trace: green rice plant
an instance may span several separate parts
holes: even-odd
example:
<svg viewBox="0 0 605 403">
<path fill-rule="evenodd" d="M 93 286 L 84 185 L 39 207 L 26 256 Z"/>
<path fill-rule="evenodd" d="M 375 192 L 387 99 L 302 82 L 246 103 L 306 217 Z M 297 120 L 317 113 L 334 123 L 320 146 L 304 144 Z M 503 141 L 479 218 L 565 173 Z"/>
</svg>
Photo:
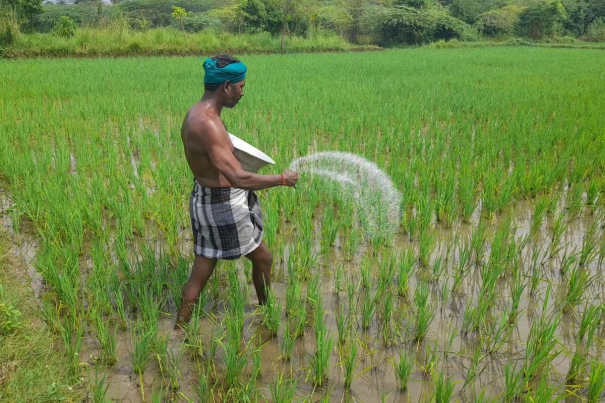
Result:
<svg viewBox="0 0 605 403">
<path fill-rule="evenodd" d="M 296 338 L 296 334 L 290 330 L 290 321 L 286 321 L 281 347 L 282 356 L 281 357 L 285 362 L 290 361 L 293 349 L 295 344 Z"/>
<path fill-rule="evenodd" d="M 172 391 L 177 391 L 179 388 L 179 381 L 182 377 L 180 370 L 182 360 L 183 350 L 184 349 L 180 348 L 175 352 L 174 350 L 167 350 L 167 360 L 166 371 L 169 381 L 169 386 Z"/>
<path fill-rule="evenodd" d="M 195 388 L 195 392 L 200 402 L 205 402 L 210 400 L 211 390 L 210 392 L 210 387 L 208 379 L 206 375 L 200 372 L 198 379 L 197 387 Z"/>
<path fill-rule="evenodd" d="M 341 345 L 345 343 L 348 333 L 347 331 L 349 323 L 349 315 L 345 313 L 345 308 L 342 304 L 338 304 L 338 309 L 337 307 L 335 316 L 338 333 L 338 340 Z"/>
<path fill-rule="evenodd" d="M 262 369 L 262 345 L 255 347 L 252 356 L 252 370 L 247 387 L 252 390 L 257 381 L 260 378 Z M 260 341 L 260 336 L 259 339 Z"/>
<path fill-rule="evenodd" d="M 267 294 L 267 304 L 263 306 L 263 322 L 269 331 L 271 336 L 273 337 L 277 336 L 281 319 L 281 307 L 277 300 L 275 295 L 273 291 L 269 290 Z"/>
<path fill-rule="evenodd" d="M 311 362 L 312 378 L 313 385 L 320 387 L 328 380 L 329 360 L 332 352 L 333 342 L 332 338 L 327 334 L 327 330 L 325 324 L 322 319 L 322 315 L 316 315 L 315 331 L 316 349 Z"/>
<path fill-rule="evenodd" d="M 588 403 L 595 403 L 600 401 L 601 397 L 605 391 L 605 367 L 603 363 L 596 361 L 592 361 L 591 366 L 590 377 L 588 382 L 587 399 Z"/>
<path fill-rule="evenodd" d="M 461 207 L 462 221 L 465 223 L 469 223 L 472 215 L 476 208 L 476 192 L 475 190 L 476 186 L 475 179 L 470 172 L 470 168 L 466 165 L 461 164 L 462 168 L 458 177 L 458 195 Z"/>
<path fill-rule="evenodd" d="M 343 285 L 345 280 L 344 268 L 342 264 L 338 264 L 340 265 L 337 265 L 334 277 L 335 284 L 334 287 L 334 294 L 338 296 L 340 291 L 344 289 Z"/>
<path fill-rule="evenodd" d="M 198 357 L 202 357 L 204 352 L 204 345 L 203 340 L 200 333 L 201 329 L 200 317 L 202 310 L 202 305 L 198 302 L 195 306 L 192 313 L 190 320 L 186 327 L 186 342 L 185 347 L 190 351 L 192 355 Z"/>
<path fill-rule="evenodd" d="M 434 380 L 435 385 L 435 389 L 434 398 L 435 403 L 448 403 L 453 400 L 455 383 L 443 372 L 440 372 L 436 380 Z"/>
<path fill-rule="evenodd" d="M 549 195 L 542 195 L 537 198 L 535 203 L 534 210 L 530 227 L 530 236 L 535 236 L 538 234 L 544 219 L 544 217 L 548 208 L 550 201 Z"/>
<path fill-rule="evenodd" d="M 102 353 L 101 362 L 105 365 L 111 366 L 117 362 L 117 331 L 114 329 L 113 333 L 110 329 L 109 323 L 105 320 L 95 311 L 93 311 L 94 322 L 96 329 L 98 339 L 102 349 Z"/>
<path fill-rule="evenodd" d="M 523 379 L 529 381 L 534 379 L 543 371 L 547 370 L 553 361 L 561 352 L 554 349 L 559 342 L 556 336 L 556 331 L 560 323 L 560 314 L 553 318 L 548 319 L 543 317 L 533 324 L 528 335 L 525 357 L 525 361 L 523 367 Z"/>
<path fill-rule="evenodd" d="M 398 268 L 398 283 L 397 292 L 400 297 L 404 298 L 408 298 L 409 292 L 409 283 L 410 277 L 413 271 L 414 259 L 413 255 L 409 249 L 404 249 L 400 256 Z"/>
<path fill-rule="evenodd" d="M 563 311 L 565 312 L 576 307 L 583 299 L 585 290 L 591 282 L 592 278 L 583 266 L 576 266 L 576 268 L 571 271 L 569 279 L 567 283 L 567 292 L 565 297 Z"/>
<path fill-rule="evenodd" d="M 502 395 L 503 402 L 510 403 L 515 402 L 520 400 L 523 394 L 524 390 L 523 375 L 523 371 L 517 371 L 516 364 L 512 362 L 508 362 L 505 366 L 504 375 L 504 382 L 503 397 Z"/>
<path fill-rule="evenodd" d="M 560 245 L 564 234 L 567 230 L 569 226 L 569 222 L 566 220 L 566 215 L 562 212 L 555 217 L 552 225 L 551 238 L 551 243 L 549 248 L 550 252 L 550 256 L 556 255 L 561 249 Z"/>
<path fill-rule="evenodd" d="M 272 401 L 276 403 L 289 403 L 293 401 L 297 389 L 298 383 L 297 379 L 295 378 L 284 379 L 283 373 L 280 373 L 279 377 L 274 380 L 269 386 Z"/>
<path fill-rule="evenodd" d="M 369 289 L 374 284 L 372 280 L 373 260 L 370 256 L 366 256 L 363 260 L 360 269 L 361 281 L 360 286 L 361 284 L 362 289 Z"/>
<path fill-rule="evenodd" d="M 419 263 L 424 267 L 429 267 L 430 262 L 430 258 L 436 246 L 436 237 L 434 233 L 427 229 L 423 229 L 425 230 L 420 231 L 419 240 Z"/>
<path fill-rule="evenodd" d="M 92 403 L 109 403 L 112 401 L 106 396 L 107 392 L 110 385 L 106 383 L 107 379 L 107 373 L 106 371 L 100 379 L 99 377 L 98 370 L 96 367 L 95 370 L 94 382 L 92 386 L 91 384 Z"/>
<path fill-rule="evenodd" d="M 576 351 L 571 360 L 569 369 L 566 378 L 566 383 L 569 385 L 573 385 L 577 384 L 578 380 L 582 378 L 582 373 L 585 365 L 586 359 L 586 354 L 581 350 L 583 350 L 582 346 L 578 346 Z"/>
<path fill-rule="evenodd" d="M 409 378 L 412 372 L 413 366 L 413 360 L 409 356 L 404 349 L 399 349 L 399 362 L 393 361 L 393 366 L 399 390 L 403 391 L 407 389 Z"/>
<path fill-rule="evenodd" d="M 554 403 L 565 400 L 565 395 L 558 390 L 551 383 L 545 376 L 540 381 L 530 397 L 528 397 L 532 402 L 541 403 Z"/>
<path fill-rule="evenodd" d="M 394 307 L 393 296 L 391 293 L 387 293 L 386 297 L 383 298 L 384 302 L 382 311 L 381 328 L 381 335 L 384 345 L 387 346 L 391 345 L 392 342 L 394 342 L 393 331 L 391 327 L 391 321 L 394 315 Z"/>
<path fill-rule="evenodd" d="M 350 389 L 353 379 L 354 371 L 357 366 L 358 362 L 357 355 L 357 345 L 355 341 L 353 341 L 349 344 L 348 348 L 340 347 L 341 364 L 343 369 L 344 381 L 344 385 L 345 389 Z"/>
<path fill-rule="evenodd" d="M 417 308 L 415 326 L 415 335 L 414 337 L 416 341 L 422 341 L 428 332 L 429 327 L 435 315 L 433 308 L 428 300 L 429 294 L 429 289 L 427 283 L 419 283 L 415 291 L 415 300 Z"/>
<path fill-rule="evenodd" d="M 508 323 L 512 325 L 516 323 L 517 319 L 518 312 L 521 301 L 522 296 L 526 286 L 522 281 L 521 276 L 519 271 L 518 274 L 513 277 L 513 282 L 511 285 L 511 305 L 508 317 Z"/>
<path fill-rule="evenodd" d="M 429 376 L 435 373 L 436 370 L 439 363 L 441 354 L 438 350 L 438 344 L 436 340 L 430 345 L 427 344 L 425 347 L 423 363 L 419 365 L 419 369 L 425 376 Z"/>
<path fill-rule="evenodd" d="M 70 376 L 77 377 L 80 363 L 80 359 L 79 356 L 82 348 L 83 328 L 77 318 L 66 316 L 60 320 L 60 330 L 64 347 L 66 351 L 66 357 L 70 364 Z"/>
<path fill-rule="evenodd" d="M 472 248 L 475 258 L 475 262 L 479 263 L 483 258 L 486 251 L 486 247 L 485 243 L 486 239 L 486 228 L 485 219 L 480 219 L 478 226 L 473 230 L 471 237 L 471 244 Z"/>
<path fill-rule="evenodd" d="M 568 255 L 566 250 L 561 260 L 560 271 L 560 272 L 562 276 L 567 276 L 567 275 L 572 268 L 578 263 L 578 254 L 574 253 L 572 253 Z"/>
<path fill-rule="evenodd" d="M 372 295 L 370 291 L 364 292 L 364 297 L 361 310 L 362 322 L 362 330 L 366 331 L 370 328 L 372 321 L 373 316 L 376 309 L 376 305 L 378 296 L 379 296 L 378 291 L 376 294 Z"/>
<path fill-rule="evenodd" d="M 597 246 L 597 237 L 596 230 L 592 226 L 585 234 L 582 241 L 582 245 L 581 249 L 579 253 L 579 265 L 583 266 L 587 265 L 594 260 L 597 255 L 598 251 Z"/>
<path fill-rule="evenodd" d="M 319 300 L 321 299 L 320 290 L 320 278 L 318 273 L 309 279 L 307 286 L 307 303 L 310 309 L 312 309 L 322 302 Z"/>
<path fill-rule="evenodd" d="M 290 281 L 288 283 L 286 291 L 286 312 L 289 316 L 297 309 L 299 309 L 302 304 L 302 288 L 297 276 L 293 277 L 290 277 Z"/>
<path fill-rule="evenodd" d="M 141 322 L 135 327 L 132 335 L 132 339 L 134 344 L 134 348 L 132 358 L 133 369 L 135 373 L 142 376 L 146 369 L 149 357 L 156 342 L 157 332 L 157 326 L 148 326 Z"/>
<path fill-rule="evenodd" d="M 507 315 L 506 311 L 500 318 L 499 320 L 495 319 L 495 323 L 491 326 L 487 326 L 485 330 L 480 332 L 480 337 L 483 350 L 486 354 L 492 355 L 499 351 L 506 343 L 512 333 L 515 330 L 510 321 L 512 316 L 510 312 Z"/>
<path fill-rule="evenodd" d="M 224 344 L 222 340 L 217 340 L 217 342 L 223 349 L 224 354 L 223 358 L 225 367 L 224 380 L 227 388 L 230 389 L 237 387 L 240 383 L 239 378 L 246 364 L 247 360 L 246 356 L 244 354 L 240 354 L 239 343 L 236 344 L 230 341 Z"/>
<path fill-rule="evenodd" d="M 470 363 L 465 377 L 464 382 L 462 389 L 463 390 L 473 382 L 474 382 L 477 377 L 480 376 L 481 372 L 479 368 L 479 363 L 483 360 L 484 356 L 482 354 L 483 347 L 480 344 L 474 351 L 473 356 Z"/>
<path fill-rule="evenodd" d="M 603 305 L 591 305 L 584 308 L 582 314 L 580 324 L 578 331 L 578 341 L 584 341 L 584 338 L 587 334 L 586 344 L 587 348 L 590 348 L 596 332 L 600 323 L 603 318 Z"/>
</svg>

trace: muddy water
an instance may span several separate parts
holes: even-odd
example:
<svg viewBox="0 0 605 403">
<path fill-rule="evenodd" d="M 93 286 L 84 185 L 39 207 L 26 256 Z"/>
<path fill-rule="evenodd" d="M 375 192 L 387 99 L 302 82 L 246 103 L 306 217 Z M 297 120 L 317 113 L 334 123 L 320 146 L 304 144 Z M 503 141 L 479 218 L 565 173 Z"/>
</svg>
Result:
<svg viewBox="0 0 605 403">
<path fill-rule="evenodd" d="M 472 402 L 482 390 L 489 399 L 497 399 L 504 389 L 504 369 L 508 362 L 523 362 L 530 328 L 541 314 L 549 285 L 552 291 L 545 305 L 549 315 L 558 310 L 561 298 L 566 292 L 565 279 L 559 271 L 564 255 L 581 249 L 587 230 L 601 212 L 586 209 L 581 216 L 570 223 L 560 243 L 565 247 L 550 257 L 547 253 L 539 259 L 541 279 L 535 295 L 529 295 L 529 281 L 533 251 L 550 247 L 553 218 L 546 218 L 537 232 L 521 251 L 521 271 L 526 277 L 516 326 L 496 351 L 482 356 L 475 380 L 464 386 L 474 352 L 483 342 L 475 331 L 465 334 L 461 331 L 464 314 L 468 306 L 477 306 L 481 281 L 480 264 L 474 264 L 455 293 L 451 291 L 453 276 L 459 261 L 458 249 L 454 245 L 455 238 L 464 239 L 472 234 L 478 223 L 479 214 L 475 214 L 471 223 L 438 230 L 437 242 L 431 258 L 431 267 L 440 257 L 445 267 L 443 274 L 429 281 L 431 302 L 435 305 L 435 316 L 425 340 L 417 344 L 411 337 L 415 315 L 413 295 L 418 279 L 432 269 L 415 267 L 410 283 L 411 300 L 397 299 L 389 327 L 401 337 L 387 347 L 382 341 L 382 326 L 378 312 L 374 314 L 370 328 L 364 332 L 361 328 L 361 305 L 351 310 L 353 331 L 347 343 L 356 342 L 359 350 L 354 382 L 349 391 L 345 391 L 341 361 L 336 342 L 330 360 L 329 381 L 321 388 L 314 388 L 311 382 L 311 364 L 316 345 L 312 328 L 308 326 L 304 337 L 297 339 L 291 360 L 286 363 L 281 359 L 285 314 L 277 337 L 270 337 L 257 308 L 254 288 L 246 280 L 243 260 L 237 263 L 240 280 L 249 298 L 245 310 L 244 345 L 255 346 L 262 343 L 261 374 L 256 383 L 260 401 L 271 400 L 269 385 L 281 374 L 299 379 L 295 398 L 302 401 L 409 402 L 429 401 L 434 391 L 433 376 L 441 371 L 456 383 L 454 390 L 458 400 Z M 109 368 L 102 368 L 96 362 L 102 351 L 94 334 L 87 332 L 80 360 L 89 367 L 89 378 L 93 383 L 95 368 L 106 372 L 107 398 L 122 402 L 148 402 L 163 393 L 159 401 L 198 401 L 195 392 L 201 371 L 219 384 L 225 370 L 220 346 L 212 365 L 208 353 L 213 337 L 223 335 L 224 301 L 229 292 L 225 272 L 218 268 L 216 274 L 220 280 L 218 300 L 209 299 L 204 307 L 209 313 L 201 318 L 201 336 L 204 341 L 205 352 L 202 358 L 194 356 L 179 336 L 172 331 L 176 308 L 173 303 L 158 321 L 159 335 L 169 338 L 168 349 L 175 354 L 184 351 L 179 364 L 178 390 L 167 392 L 167 375 L 161 371 L 157 358 L 151 355 L 143 377 L 134 374 L 131 359 L 134 348 L 130 331 L 119 331 L 117 344 L 118 362 Z M 344 267 L 346 281 L 358 282 L 364 254 L 373 252 L 369 246 L 362 247 L 353 260 L 346 260 L 338 246 L 339 240 L 329 256 L 321 258 L 316 268 L 322 274 L 321 291 L 325 323 L 332 338 L 337 342 L 338 332 L 335 313 L 341 305 L 348 311 L 349 301 L 345 290 L 335 290 L 334 274 L 338 266 Z M 553 361 L 554 370 L 549 383 L 559 386 L 558 392 L 562 393 L 575 344 L 579 319 L 585 304 L 581 303 L 578 310 L 571 310 L 563 315 L 557 332 L 559 356 Z M 32 280 L 32 287 L 39 294 L 43 289 L 43 283 L 33 266 L 36 248 L 35 237 L 24 229 L 26 224 L 21 223 L 16 234 L 9 214 L 12 204 L 5 196 L 0 202 L 2 230 L 13 236 Z M 281 305 L 285 306 L 288 245 L 292 240 L 287 238 L 283 250 L 276 251 L 275 280 L 272 286 Z M 399 392 L 392 364 L 401 349 L 405 349 L 415 362 L 407 390 Z M 584 291 L 585 302 L 603 304 L 604 287 L 602 275 L 603 265 L 594 260 L 586 266 L 594 279 Z M 520 241 L 530 233 L 534 206 L 520 202 L 514 209 L 515 238 Z M 379 250 L 373 268 L 376 273 L 389 256 L 407 249 L 417 252 L 418 241 L 399 234 L 392 248 Z M 508 277 L 498 281 L 496 300 L 491 313 L 495 319 L 504 312 L 512 299 Z M 604 332 L 600 328 L 588 357 L 603 360 Z M 435 372 L 426 371 L 427 354 L 433 347 L 438 358 Z M 504 220 L 500 218 L 489 223 L 486 230 L 488 241 Z M 214 401 L 235 401 L 217 386 Z M 247 383 L 252 367 L 250 360 L 240 379 Z M 487 241 L 483 263 L 489 258 L 491 244 Z M 603 229 L 599 227 L 597 236 L 598 246 L 603 242 Z M 565 398 L 567 402 L 581 401 L 574 396 Z M 188 254 L 189 248 L 184 246 L 183 252 Z"/>
</svg>

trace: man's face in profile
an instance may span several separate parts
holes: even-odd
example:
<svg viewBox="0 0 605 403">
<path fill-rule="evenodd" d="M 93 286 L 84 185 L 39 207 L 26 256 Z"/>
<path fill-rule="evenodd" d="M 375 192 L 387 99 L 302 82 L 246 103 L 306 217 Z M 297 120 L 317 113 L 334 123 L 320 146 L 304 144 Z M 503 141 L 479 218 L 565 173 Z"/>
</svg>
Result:
<svg viewBox="0 0 605 403">
<path fill-rule="evenodd" d="M 228 98 L 225 104 L 225 107 L 230 108 L 234 108 L 243 96 L 243 89 L 245 85 L 245 81 L 239 81 L 241 82 L 227 85 L 227 92 Z"/>
</svg>

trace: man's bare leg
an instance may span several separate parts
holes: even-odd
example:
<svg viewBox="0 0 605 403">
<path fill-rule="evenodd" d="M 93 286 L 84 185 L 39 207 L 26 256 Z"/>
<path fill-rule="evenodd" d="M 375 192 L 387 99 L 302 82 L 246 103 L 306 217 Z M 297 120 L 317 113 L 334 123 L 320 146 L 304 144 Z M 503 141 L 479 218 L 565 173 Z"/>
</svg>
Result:
<svg viewBox="0 0 605 403">
<path fill-rule="evenodd" d="M 192 313 L 201 293 L 212 274 L 216 265 L 217 259 L 210 259 L 196 255 L 190 277 L 184 286 L 182 294 L 182 300 L 175 325 L 174 330 L 182 329 L 189 322 Z"/>
<path fill-rule="evenodd" d="M 270 286 L 270 277 L 273 260 L 272 254 L 263 241 L 257 249 L 245 256 L 253 263 L 252 274 L 253 284 L 254 284 L 260 305 L 265 305 L 267 300 L 267 291 Z"/>
</svg>

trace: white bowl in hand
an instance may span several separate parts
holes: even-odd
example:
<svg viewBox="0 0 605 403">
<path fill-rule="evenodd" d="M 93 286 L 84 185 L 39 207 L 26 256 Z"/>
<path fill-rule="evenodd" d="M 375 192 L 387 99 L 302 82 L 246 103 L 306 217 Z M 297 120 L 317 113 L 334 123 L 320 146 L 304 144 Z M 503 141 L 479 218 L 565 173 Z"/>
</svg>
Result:
<svg viewBox="0 0 605 403">
<path fill-rule="evenodd" d="M 234 135 L 228 132 L 231 141 L 234 147 L 234 154 L 236 158 L 240 163 L 245 171 L 256 173 L 265 166 L 271 164 L 275 164 L 275 161 L 267 155 L 255 147 Z"/>
</svg>

